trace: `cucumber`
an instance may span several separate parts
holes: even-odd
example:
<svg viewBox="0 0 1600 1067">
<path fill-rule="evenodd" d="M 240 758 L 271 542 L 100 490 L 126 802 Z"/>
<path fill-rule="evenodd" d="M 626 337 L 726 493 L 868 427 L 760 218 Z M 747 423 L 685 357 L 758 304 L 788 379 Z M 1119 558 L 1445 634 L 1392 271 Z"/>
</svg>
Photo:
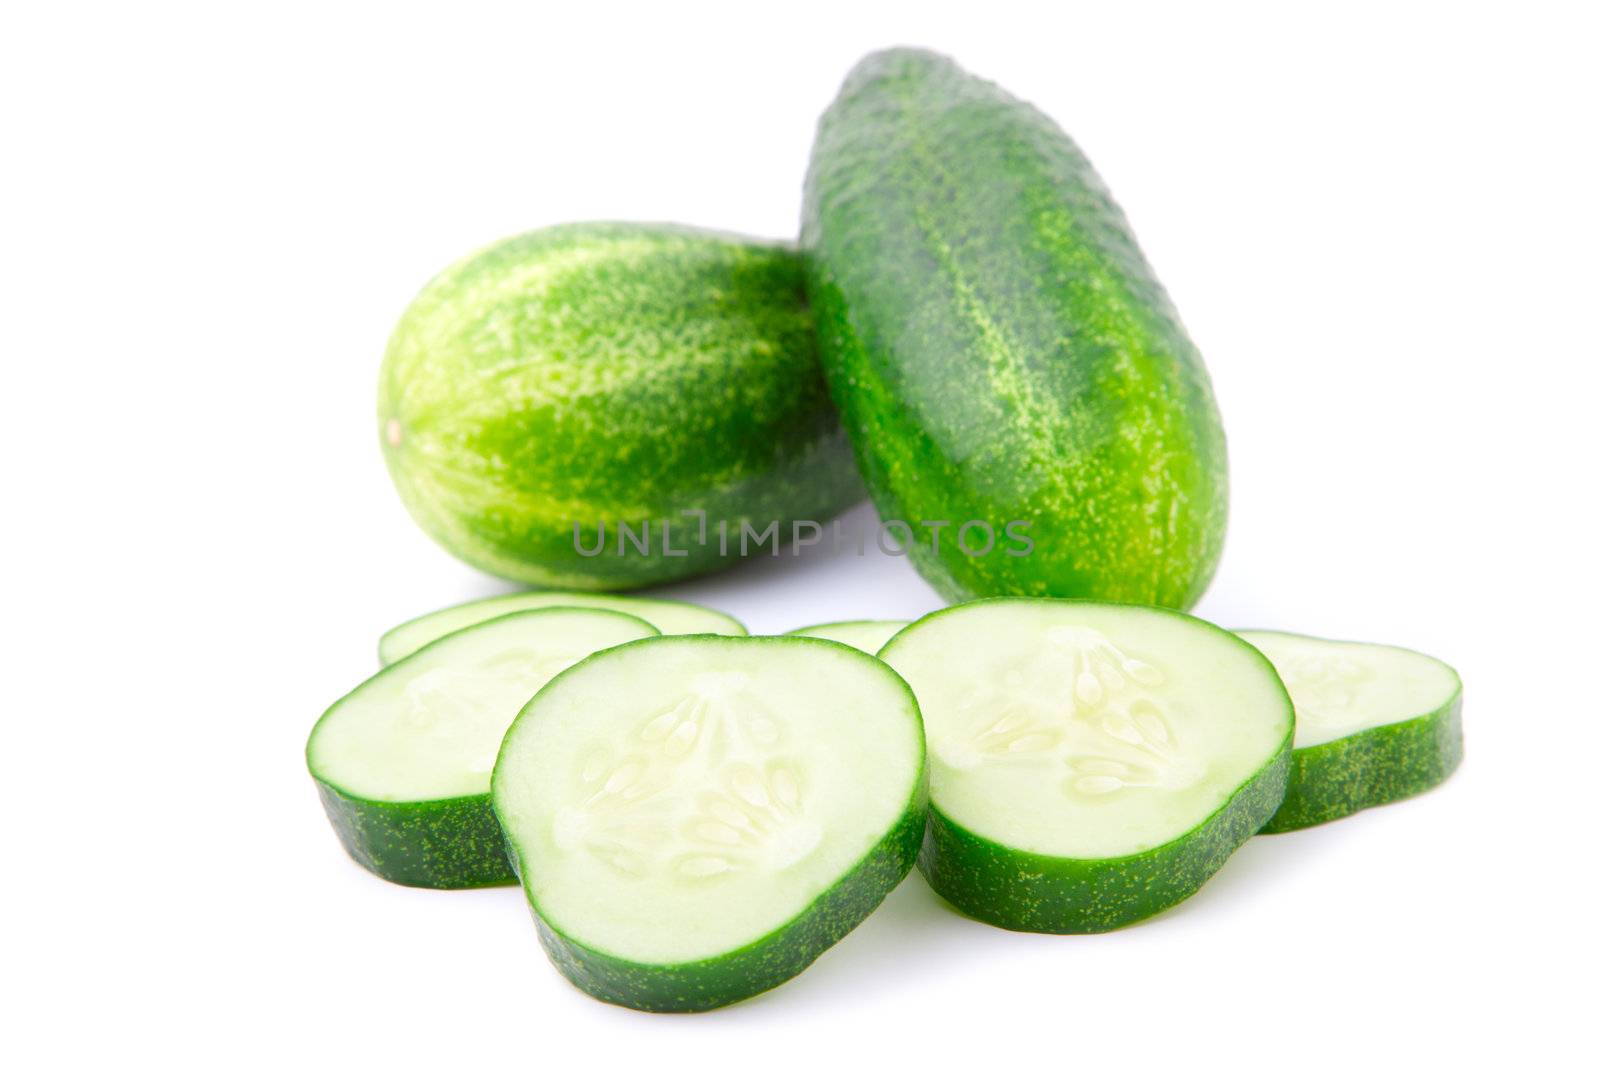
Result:
<svg viewBox="0 0 1600 1067">
<path fill-rule="evenodd" d="M 659 634 L 642 619 L 612 611 L 557 607 L 504 615 L 449 634 L 384 669 L 330 707 L 315 725 L 307 745 L 307 763 L 330 821 L 349 855 L 376 875 L 404 885 L 449 889 L 508 884 L 515 880 L 488 797 L 493 762 L 508 724 L 545 681 L 568 665 L 600 649 Z"/>
<path fill-rule="evenodd" d="M 1391 646 L 1330 640 L 1272 631 L 1238 631 L 1239 636 L 1254 645 L 1274 663 L 1295 704 L 1297 722 L 1288 788 L 1283 804 L 1263 832 L 1283 832 L 1316 825 L 1430 790 L 1448 778 L 1462 760 L 1462 683 L 1454 669 L 1429 655 Z"/>
<path fill-rule="evenodd" d="M 875 655 L 892 636 L 909 624 L 905 620 L 893 621 L 862 620 L 819 624 L 790 631 L 791 636 L 807 636 L 836 641 Z"/>
<path fill-rule="evenodd" d="M 504 614 L 548 607 L 585 607 L 619 611 L 643 619 L 664 634 L 705 633 L 743 636 L 747 631 L 743 624 L 725 613 L 682 601 L 599 594 L 537 591 L 516 593 L 476 600 L 441 609 L 400 623 L 379 638 L 379 661 L 384 664 L 392 663 L 445 634 Z"/>
<path fill-rule="evenodd" d="M 532 585 L 588 589 L 619 589 L 670 581 L 734 563 L 749 537 L 786 539 L 793 520 L 823 521 L 862 494 L 850 451 L 821 377 L 799 259 L 789 247 L 660 224 L 573 224 L 539 231 L 502 242 L 451 267 L 428 284 L 403 315 L 387 347 L 379 388 L 378 427 L 383 453 L 402 500 L 421 527 L 458 557 L 488 572 Z"/>
<path fill-rule="evenodd" d="M 1182 607 L 1195 603 L 1214 573 L 1222 543 L 1228 501 L 1223 429 L 1203 363 L 1103 185 L 1079 149 L 1044 115 L 934 53 L 899 49 L 870 55 L 854 69 L 820 123 L 806 184 L 802 237 L 824 368 L 879 514 L 905 523 L 910 558 L 927 580 L 949 600 L 1005 595 L 1079 597 Z"/>
<path fill-rule="evenodd" d="M 1190 896 L 1272 815 L 1284 795 L 1294 720 L 1289 696 L 1266 658 L 1244 641 L 1201 620 L 1163 609 L 1061 600 L 1001 598 L 936 611 L 898 633 L 879 655 L 912 686 L 925 717 L 931 778 L 930 826 L 918 863 L 933 888 L 967 915 L 1008 929 L 1057 933 L 1105 931 L 1144 919 Z"/>
<path fill-rule="evenodd" d="M 913 695 L 900 678 L 873 657 L 838 643 L 798 637 L 668 636 L 600 652 L 551 681 L 525 708 L 507 733 L 493 776 L 493 802 L 545 948 L 556 967 L 577 987 L 597 998 L 643 1011 L 704 1011 L 754 995 L 789 979 L 858 924 L 910 870 L 923 832 L 926 789 L 922 727 Z"/>
</svg>

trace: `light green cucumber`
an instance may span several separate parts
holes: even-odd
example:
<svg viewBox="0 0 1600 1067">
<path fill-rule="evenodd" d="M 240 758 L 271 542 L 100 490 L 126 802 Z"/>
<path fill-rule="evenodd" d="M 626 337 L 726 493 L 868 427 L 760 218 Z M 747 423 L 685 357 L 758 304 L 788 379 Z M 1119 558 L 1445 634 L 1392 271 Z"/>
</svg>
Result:
<svg viewBox="0 0 1600 1067">
<path fill-rule="evenodd" d="M 1432 789 L 1446 779 L 1462 761 L 1462 683 L 1455 670 L 1431 656 L 1392 646 L 1329 640 L 1272 631 L 1238 631 L 1239 635 L 1262 651 L 1276 667 L 1295 704 L 1297 723 L 1287 795 L 1264 832 L 1282 832 L 1313 826 Z"/>
<path fill-rule="evenodd" d="M 840 642 L 870 654 L 876 654 L 888 640 L 907 625 L 907 621 L 858 620 L 818 624 L 789 631 L 792 636 L 807 636 Z"/>
<path fill-rule="evenodd" d="M 1207 372 L 1118 209 L 1082 151 L 1045 115 L 936 54 L 900 49 L 869 55 L 852 71 L 819 125 L 806 184 L 802 240 L 824 367 L 879 513 L 906 540 L 912 562 L 934 587 L 951 600 L 1000 595 L 1082 597 L 1185 608 L 1196 601 L 1213 575 L 1223 541 L 1227 500 L 1225 440 Z"/>
<path fill-rule="evenodd" d="M 633 616 L 605 610 L 556 607 L 499 616 L 447 635 L 390 665 L 334 704 L 318 721 L 307 744 L 307 762 L 332 825 L 350 857 L 377 875 L 400 884 L 448 890 L 514 882 L 488 792 L 494 760 L 508 724 L 547 680 L 567 666 L 602 648 L 657 635 L 655 627 Z"/>
<path fill-rule="evenodd" d="M 532 591 L 485 598 L 451 606 L 405 621 L 386 632 L 379 638 L 379 658 L 381 663 L 390 663 L 451 632 L 508 613 L 558 606 L 599 608 L 631 614 L 646 621 L 664 634 L 707 633 L 725 635 L 744 635 L 747 631 L 743 624 L 727 614 L 688 602 L 630 596 L 564 592 Z"/>
<path fill-rule="evenodd" d="M 918 864 L 935 890 L 967 914 L 994 925 L 1025 931 L 1069 933 L 1106 931 L 1144 919 L 1189 897 L 1275 812 L 1284 794 L 1294 720 L 1288 694 L 1266 658 L 1239 638 L 1198 619 L 1163 609 L 1078 601 L 1001 598 L 946 608 L 913 623 L 891 639 L 879 656 L 912 685 L 926 722 L 931 788 L 929 826 Z"/>
<path fill-rule="evenodd" d="M 594 590 L 639 587 L 714 570 L 790 537 L 794 520 L 823 521 L 861 496 L 853 461 L 821 377 L 797 254 L 783 245 L 664 225 L 596 223 L 559 226 L 504 241 L 451 267 L 428 284 L 403 315 L 389 342 L 381 373 L 377 428 L 385 459 L 404 504 L 423 529 L 453 553 L 484 571 L 533 585 Z"/>
<path fill-rule="evenodd" d="M 922 724 L 906 683 L 880 661 L 839 643 L 799 637 L 668 636 L 609 649 L 560 674 L 531 700 L 507 733 L 493 776 L 493 802 L 545 948 L 556 967 L 579 988 L 602 1000 L 646 1011 L 702 1011 L 751 996 L 790 979 L 863 920 L 910 869 L 923 834 L 926 793 Z"/>
</svg>

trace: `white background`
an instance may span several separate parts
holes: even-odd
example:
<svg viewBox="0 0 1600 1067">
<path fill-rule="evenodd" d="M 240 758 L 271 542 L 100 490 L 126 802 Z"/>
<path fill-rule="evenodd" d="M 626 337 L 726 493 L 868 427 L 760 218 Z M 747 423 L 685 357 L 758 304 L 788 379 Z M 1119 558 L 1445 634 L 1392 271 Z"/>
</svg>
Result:
<svg viewBox="0 0 1600 1067">
<path fill-rule="evenodd" d="M 1596 449 L 1597 29 L 1582 6 L 1212 5 L 1012 5 L 990 1 L 941 10 L 927 4 L 586 6 L 66 5 L 9 10 L 0 23 L 0 429 L 5 467 L 3 948 L 10 1063 L 143 1050 L 177 1062 L 755 1063 L 994 1057 L 1040 1062 L 1389 1062 L 1457 1053 L 1579 1058 L 1594 998 Z M 586 1000 L 547 966 L 516 889 L 447 893 L 400 889 L 366 875 L 340 853 L 303 768 L 303 739 L 320 710 L 372 670 L 378 632 L 415 613 L 503 588 L 455 562 L 411 525 L 388 484 L 375 438 L 373 385 L 386 333 L 415 290 L 450 259 L 505 234 L 573 218 L 669 219 L 772 236 L 793 234 L 813 123 L 851 64 L 872 47 L 932 45 L 1043 107 L 1080 141 L 1116 194 L 1208 361 L 1229 432 L 1234 501 L 1224 564 L 1198 613 L 1215 621 L 1405 643 L 1439 654 L 1465 675 L 1467 759 L 1437 793 L 1323 828 L 1250 842 L 1198 896 L 1147 925 L 1096 937 L 1007 934 L 957 917 L 914 874 L 865 925 L 784 988 L 704 1017 L 651 1017 Z M 839 617 L 915 615 L 937 601 L 902 560 L 767 561 L 671 591 L 739 614 L 759 633 Z"/>
</svg>

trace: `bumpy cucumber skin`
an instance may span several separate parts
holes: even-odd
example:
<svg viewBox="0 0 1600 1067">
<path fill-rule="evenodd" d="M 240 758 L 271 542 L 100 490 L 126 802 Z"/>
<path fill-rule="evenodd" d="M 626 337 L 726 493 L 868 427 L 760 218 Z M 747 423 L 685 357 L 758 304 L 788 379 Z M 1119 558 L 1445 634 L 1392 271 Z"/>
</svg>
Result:
<svg viewBox="0 0 1600 1067">
<path fill-rule="evenodd" d="M 823 520 L 859 499 L 862 492 L 850 450 L 821 376 L 799 258 L 789 247 L 661 224 L 594 224 L 558 226 L 502 242 L 449 268 L 426 287 L 404 314 L 389 343 L 380 378 L 378 432 L 391 475 L 408 510 L 423 529 L 458 557 L 494 575 L 548 587 L 603 590 L 643 586 L 707 572 L 737 561 L 738 549 L 723 553 L 715 530 L 726 520 L 736 547 L 741 519 L 759 535 L 771 521 Z M 618 554 L 618 523 L 649 524 L 650 551 Z M 590 549 L 603 520 L 608 536 L 603 553 L 585 558 L 574 547 L 574 523 Z M 663 520 L 671 522 L 670 556 L 662 545 Z M 700 519 L 688 510 L 704 510 L 707 537 L 700 543 Z"/>
<path fill-rule="evenodd" d="M 596 951 L 567 936 L 547 922 L 530 899 L 530 906 L 543 946 L 556 968 L 580 990 L 602 1001 L 642 1011 L 667 1013 L 702 1012 L 743 1000 L 780 985 L 806 969 L 817 957 L 861 923 L 906 876 L 914 865 L 925 827 L 927 781 L 925 765 L 914 796 L 900 820 L 853 869 L 782 928 L 740 949 L 706 960 L 665 966 L 636 963 Z"/>
<path fill-rule="evenodd" d="M 1226 448 L 1206 369 L 1119 211 L 1083 154 L 1046 116 L 936 54 L 900 49 L 870 55 L 854 69 L 820 124 L 806 184 L 802 239 L 825 371 L 879 514 L 911 524 L 911 560 L 937 590 L 953 600 L 1005 594 L 1091 598 L 1183 608 L 1197 601 L 1215 570 L 1223 540 L 1227 501 Z M 1000 543 L 988 554 L 968 556 L 956 542 L 961 523 L 987 521 Z M 1032 551 L 1002 532 L 1013 521 L 1028 522 Z M 934 531 L 920 524 L 948 520 L 934 552 Z M 979 526 L 968 540 L 975 552 L 985 543 Z"/>
<path fill-rule="evenodd" d="M 1287 793 L 1275 816 L 1261 829 L 1264 834 L 1286 832 L 1330 822 L 1368 808 L 1408 798 L 1436 787 L 1452 774 L 1463 757 L 1462 692 L 1459 686 L 1451 700 L 1436 711 L 1397 723 L 1377 727 L 1314 746 L 1293 750 Z"/>
<path fill-rule="evenodd" d="M 324 808 L 342 845 L 353 860 L 381 878 L 406 886 L 440 889 L 463 889 L 514 884 L 516 880 L 488 794 L 406 803 L 372 801 L 345 793 L 323 780 L 315 782 Z"/>
<path fill-rule="evenodd" d="M 1190 897 L 1223 865 L 1224 861 L 1270 819 L 1284 797 L 1290 766 L 1290 743 L 1287 739 L 1276 755 L 1209 818 L 1179 839 L 1131 856 L 1088 860 L 1049 856 L 1008 848 L 963 827 L 932 806 L 918 866 L 934 890 L 967 915 L 993 925 L 1017 931 L 1063 934 L 1104 932 L 1139 922 Z"/>
</svg>

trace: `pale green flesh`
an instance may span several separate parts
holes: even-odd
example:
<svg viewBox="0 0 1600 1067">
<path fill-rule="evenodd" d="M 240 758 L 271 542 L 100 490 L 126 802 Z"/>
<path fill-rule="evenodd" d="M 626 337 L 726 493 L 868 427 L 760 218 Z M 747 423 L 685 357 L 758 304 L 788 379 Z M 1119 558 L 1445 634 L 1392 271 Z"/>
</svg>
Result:
<svg viewBox="0 0 1600 1067">
<path fill-rule="evenodd" d="M 1306 748 L 1337 740 L 1363 731 L 1427 715 L 1447 705 L 1461 686 L 1455 671 L 1437 659 L 1409 650 L 1390 646 L 1329 640 L 1271 631 L 1238 631 L 1238 635 L 1259 649 L 1275 665 L 1295 704 L 1297 722 L 1294 748 Z"/>
<path fill-rule="evenodd" d="M 545 921 L 565 937 L 612 956 L 641 963 L 670 964 L 705 959 L 748 945 L 790 921 L 844 875 L 902 818 L 920 777 L 923 744 L 914 700 L 893 673 L 857 652 L 823 642 L 786 638 L 665 638 L 608 652 L 558 679 L 537 698 L 509 732 L 495 772 L 495 810 L 517 855 L 529 898 Z"/>
<path fill-rule="evenodd" d="M 1262 657 L 1224 632 L 1177 613 L 1093 603 L 1035 600 L 994 600 L 946 610 L 906 629 L 883 650 L 882 658 L 911 684 L 923 711 L 929 749 L 931 801 L 942 813 L 972 832 L 1006 847 L 1048 855 L 1092 859 L 1132 855 L 1178 838 L 1210 817 L 1283 746 L 1292 727 L 1292 712 L 1280 682 Z"/>
<path fill-rule="evenodd" d="M 843 643 L 872 655 L 876 654 L 886 642 L 908 624 L 905 620 L 892 621 L 853 621 L 819 624 L 790 631 L 791 636 L 809 636 Z"/>
<path fill-rule="evenodd" d="M 538 591 L 487 598 L 449 607 L 402 623 L 384 634 L 379 643 L 380 662 L 387 664 L 412 653 L 426 644 L 453 631 L 508 613 L 550 607 L 575 607 L 604 609 L 623 612 L 643 619 L 664 634 L 708 633 L 739 636 L 746 632 L 742 624 L 721 612 L 680 601 L 596 594 Z"/>
<path fill-rule="evenodd" d="M 407 802 L 486 794 L 503 734 L 525 703 L 555 674 L 601 648 L 657 635 L 657 629 L 639 618 L 604 610 L 557 608 L 505 615 L 450 635 L 389 666 L 331 708 L 314 729 L 307 753 L 314 776 L 350 795 L 376 801 Z"/>
</svg>

